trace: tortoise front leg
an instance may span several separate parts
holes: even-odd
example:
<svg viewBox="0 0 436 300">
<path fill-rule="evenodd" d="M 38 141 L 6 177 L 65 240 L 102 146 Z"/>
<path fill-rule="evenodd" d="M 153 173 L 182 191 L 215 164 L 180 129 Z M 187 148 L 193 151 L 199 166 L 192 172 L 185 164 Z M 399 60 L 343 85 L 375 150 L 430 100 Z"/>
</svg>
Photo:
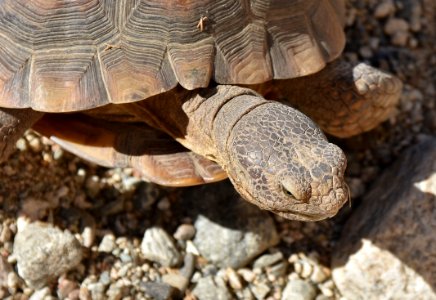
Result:
<svg viewBox="0 0 436 300">
<path fill-rule="evenodd" d="M 313 75 L 294 79 L 277 81 L 271 87 L 267 85 L 261 86 L 259 92 L 266 93 L 273 90 L 273 96 L 278 96 L 285 103 L 303 112 L 313 119 L 324 131 L 332 135 L 343 138 L 350 137 L 371 130 L 387 119 L 393 113 L 402 89 L 402 83 L 398 78 L 363 63 L 353 65 L 342 60 L 336 60 L 328 65 L 321 71 Z"/>
<path fill-rule="evenodd" d="M 31 109 L 18 109 L 0 108 L 0 162 L 5 161 L 12 151 L 15 145 L 15 142 L 24 134 L 25 130 L 29 129 L 38 119 L 42 117 L 43 113 L 35 111 Z"/>
</svg>

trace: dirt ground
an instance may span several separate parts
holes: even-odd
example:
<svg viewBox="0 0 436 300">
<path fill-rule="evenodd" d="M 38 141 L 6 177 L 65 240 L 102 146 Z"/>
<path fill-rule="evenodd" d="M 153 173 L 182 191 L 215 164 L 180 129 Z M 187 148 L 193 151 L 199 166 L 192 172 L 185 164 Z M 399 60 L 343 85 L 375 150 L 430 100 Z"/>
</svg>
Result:
<svg viewBox="0 0 436 300">
<path fill-rule="evenodd" d="M 288 256 L 294 253 L 317 253 L 321 264 L 328 267 L 332 248 L 339 236 L 343 224 L 353 210 L 358 208 L 360 200 L 382 171 L 390 166 L 402 151 L 415 144 L 426 135 L 436 135 L 436 2 L 432 0 L 398 0 L 394 1 L 348 0 L 346 30 L 348 42 L 344 54 L 345 59 L 355 62 L 362 60 L 397 76 L 404 82 L 404 90 L 395 115 L 376 129 L 356 137 L 343 140 L 330 138 L 345 151 L 348 159 L 347 179 L 353 195 L 351 206 L 345 208 L 333 219 L 316 223 L 304 223 L 287 221 L 274 216 L 281 240 L 277 248 Z M 181 189 L 162 188 L 151 184 L 139 183 L 133 170 L 106 169 L 84 161 L 64 151 L 58 146 L 32 132 L 28 132 L 17 144 L 17 150 L 8 161 L 0 166 L 0 233 L 0 253 L 7 258 L 12 252 L 14 235 L 16 231 L 16 220 L 21 214 L 36 220 L 42 220 L 53 223 L 80 235 L 83 219 L 88 218 L 95 228 L 95 235 L 89 248 L 91 253 L 106 233 L 111 232 L 118 238 L 128 239 L 138 248 L 145 229 L 153 225 L 159 225 L 172 232 L 181 224 L 188 221 L 174 211 Z M 93 259 L 93 254 L 88 253 L 80 271 L 73 272 L 69 279 L 78 287 L 85 285 L 84 281 L 90 278 L 98 278 L 107 267 L 104 258 Z M 2 295 L 24 300 L 34 292 L 19 280 L 14 286 L 4 283 Z M 138 200 L 150 198 L 147 209 L 137 213 Z M 48 292 L 55 297 L 59 294 L 55 283 Z M 123 297 L 134 299 L 139 291 L 130 293 L 124 292 Z M 335 290 L 330 299 L 341 296 Z M 278 298 L 272 292 L 265 297 Z"/>
</svg>

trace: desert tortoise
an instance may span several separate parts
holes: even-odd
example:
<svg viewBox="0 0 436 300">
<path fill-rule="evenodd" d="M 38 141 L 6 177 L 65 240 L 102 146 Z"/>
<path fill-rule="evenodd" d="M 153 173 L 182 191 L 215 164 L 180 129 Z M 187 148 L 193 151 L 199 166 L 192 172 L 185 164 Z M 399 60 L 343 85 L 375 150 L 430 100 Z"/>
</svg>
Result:
<svg viewBox="0 0 436 300">
<path fill-rule="evenodd" d="M 51 138 L 75 154 L 105 166 L 131 166 L 141 171 L 145 178 L 164 185 L 185 186 L 220 180 L 228 176 L 239 193 L 250 202 L 290 219 L 317 220 L 333 216 L 349 197 L 344 178 L 346 158 L 338 147 L 330 143 L 313 121 L 291 106 L 295 106 L 307 113 L 327 132 L 339 136 L 350 136 L 372 128 L 385 119 L 397 100 L 402 86 L 398 80 L 366 65 L 353 66 L 338 60 L 345 43 L 343 28 L 344 5 L 341 0 L 197 0 L 193 1 L 167 0 L 79 0 L 5 0 L 0 2 L 0 158 L 5 160 L 16 140 L 30 127 Z M 265 100 L 260 94 L 279 101 Z"/>
</svg>

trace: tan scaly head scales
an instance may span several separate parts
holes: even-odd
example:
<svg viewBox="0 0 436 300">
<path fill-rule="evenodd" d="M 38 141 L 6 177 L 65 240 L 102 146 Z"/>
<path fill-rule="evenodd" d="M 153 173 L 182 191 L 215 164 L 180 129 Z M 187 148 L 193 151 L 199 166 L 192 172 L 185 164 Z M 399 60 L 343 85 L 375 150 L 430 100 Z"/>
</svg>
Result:
<svg viewBox="0 0 436 300">
<path fill-rule="evenodd" d="M 346 159 L 342 151 L 336 146 L 328 142 L 324 135 L 320 130 L 308 117 L 289 107 L 273 102 L 269 102 L 255 108 L 241 118 L 234 127 L 227 141 L 227 160 L 226 169 L 237 190 L 248 200 L 262 208 L 291 219 L 310 221 L 322 219 L 335 215 L 339 209 L 348 200 L 348 191 L 343 176 L 346 166 Z"/>
</svg>

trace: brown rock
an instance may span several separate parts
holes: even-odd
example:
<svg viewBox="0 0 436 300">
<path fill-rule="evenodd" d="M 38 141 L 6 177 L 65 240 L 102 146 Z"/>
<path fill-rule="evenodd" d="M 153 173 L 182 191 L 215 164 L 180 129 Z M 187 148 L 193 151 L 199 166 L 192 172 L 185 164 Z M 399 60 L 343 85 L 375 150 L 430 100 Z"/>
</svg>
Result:
<svg viewBox="0 0 436 300">
<path fill-rule="evenodd" d="M 393 166 L 386 170 L 364 199 L 362 205 L 347 223 L 343 230 L 343 234 L 333 253 L 333 278 L 342 295 L 350 299 L 436 299 L 436 147 L 436 138 L 429 138 L 404 153 Z"/>
<path fill-rule="evenodd" d="M 386 0 L 381 2 L 377 5 L 377 6 L 375 10 L 374 15 L 377 18 L 384 18 L 394 13 L 395 13 L 396 7 L 395 9 L 395 4 L 393 0 Z"/>
</svg>

